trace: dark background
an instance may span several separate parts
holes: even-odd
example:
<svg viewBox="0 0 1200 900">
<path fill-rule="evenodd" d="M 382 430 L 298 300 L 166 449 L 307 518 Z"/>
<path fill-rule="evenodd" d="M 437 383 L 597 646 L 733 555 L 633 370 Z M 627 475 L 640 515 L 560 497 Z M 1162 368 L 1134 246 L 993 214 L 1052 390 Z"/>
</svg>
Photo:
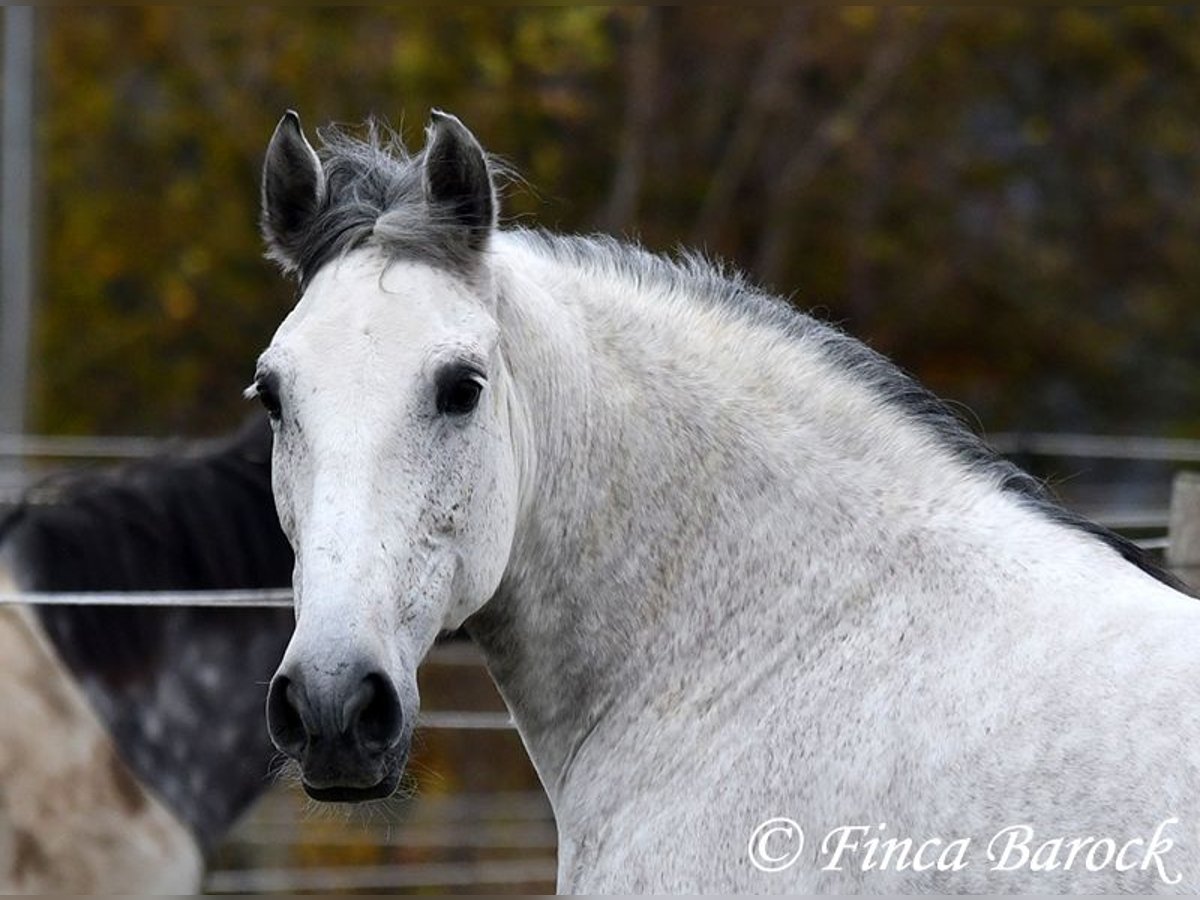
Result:
<svg viewBox="0 0 1200 900">
<path fill-rule="evenodd" d="M 654 249 L 701 246 L 866 340 L 973 413 L 990 430 L 1088 431 L 1200 437 L 1200 29 L 1194 9 L 658 8 L 407 8 L 58 8 L 39 12 L 37 120 L 39 244 L 31 430 L 55 433 L 209 434 L 232 426 L 248 411 L 239 398 L 256 356 L 291 303 L 292 290 L 263 259 L 256 229 L 258 173 L 267 138 L 284 108 L 295 107 L 309 126 L 384 116 L 418 147 L 431 105 L 454 112 L 526 178 L 506 190 L 507 220 L 565 230 L 601 230 L 637 236 Z"/>
</svg>

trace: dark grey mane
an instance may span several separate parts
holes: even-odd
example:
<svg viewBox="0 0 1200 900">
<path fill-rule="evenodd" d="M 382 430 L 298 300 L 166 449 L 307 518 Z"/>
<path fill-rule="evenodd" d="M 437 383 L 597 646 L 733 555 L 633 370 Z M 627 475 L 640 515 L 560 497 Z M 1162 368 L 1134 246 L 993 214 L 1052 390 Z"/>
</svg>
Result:
<svg viewBox="0 0 1200 900">
<path fill-rule="evenodd" d="M 37 606 L 45 633 L 114 738 L 130 768 L 195 832 L 203 847 L 211 847 L 270 782 L 267 772 L 274 753 L 263 724 L 266 684 L 283 653 L 294 625 L 291 610 Z M 21 589 L 44 591 L 261 588 L 290 586 L 293 555 L 276 519 L 270 484 L 271 430 L 258 417 L 236 436 L 183 454 L 166 456 L 122 467 L 56 478 L 44 483 L 0 523 L 0 538 Z"/>
<path fill-rule="evenodd" d="M 951 407 L 892 362 L 862 342 L 833 327 L 800 312 L 787 303 L 752 286 L 741 273 L 733 273 L 695 254 L 685 254 L 677 261 L 604 236 L 588 237 L 561 236 L 532 230 L 525 235 L 558 260 L 643 285 L 686 294 L 702 302 L 712 302 L 817 347 L 856 380 L 873 388 L 884 401 L 897 407 L 936 435 L 967 467 L 994 478 L 1003 491 L 1013 494 L 1047 518 L 1095 537 L 1119 553 L 1127 561 L 1176 590 L 1192 593 L 1183 583 L 1157 565 L 1141 548 L 1106 528 L 1063 507 L 1042 482 L 999 455 L 967 427 Z"/>
<path fill-rule="evenodd" d="M 396 133 L 372 120 L 366 126 L 366 139 L 359 139 L 337 127 L 321 128 L 319 154 L 325 178 L 325 194 L 313 217 L 286 249 L 304 287 L 322 266 L 349 251 L 372 243 L 394 258 L 414 258 L 457 273 L 474 270 L 478 254 L 466 240 L 461 225 L 444 208 L 427 201 L 422 173 L 424 152 L 411 156 Z M 493 174 L 505 171 L 493 158 L 490 163 Z M 276 254 L 276 258 L 287 266 L 290 262 Z"/>
</svg>

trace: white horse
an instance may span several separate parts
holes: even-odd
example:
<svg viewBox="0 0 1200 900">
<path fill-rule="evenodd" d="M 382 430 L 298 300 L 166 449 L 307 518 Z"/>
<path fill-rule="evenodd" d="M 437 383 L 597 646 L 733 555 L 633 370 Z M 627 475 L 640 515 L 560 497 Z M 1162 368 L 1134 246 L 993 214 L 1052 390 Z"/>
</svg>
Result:
<svg viewBox="0 0 1200 900">
<path fill-rule="evenodd" d="M 435 113 L 423 154 L 330 133 L 318 156 L 290 112 L 277 127 L 265 161 L 263 227 L 272 257 L 299 279 L 304 293 L 260 359 L 253 387 L 275 422 L 274 489 L 281 520 L 296 552 L 297 629 L 270 690 L 267 719 L 278 747 L 298 761 L 311 796 L 350 801 L 389 794 L 404 764 L 419 704 L 414 673 L 439 631 L 464 624 L 481 646 L 549 795 L 558 824 L 560 891 L 1079 891 L 1200 889 L 1200 721 L 1200 606 L 1121 540 L 1058 509 L 1032 479 L 988 453 L 934 398 L 869 349 L 693 257 L 676 263 L 615 242 L 499 229 L 491 163 L 457 118 Z"/>
</svg>

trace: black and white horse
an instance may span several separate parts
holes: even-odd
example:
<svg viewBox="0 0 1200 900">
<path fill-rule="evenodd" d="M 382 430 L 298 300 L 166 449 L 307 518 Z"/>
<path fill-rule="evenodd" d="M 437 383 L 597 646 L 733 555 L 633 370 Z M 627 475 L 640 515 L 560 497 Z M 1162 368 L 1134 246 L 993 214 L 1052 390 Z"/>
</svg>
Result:
<svg viewBox="0 0 1200 900">
<path fill-rule="evenodd" d="M 193 891 L 199 887 L 204 855 L 267 785 L 273 752 L 261 719 L 266 686 L 292 631 L 293 615 L 289 609 L 218 609 L 189 607 L 13 606 L 0 608 L 0 774 L 0 886 L 9 891 Z M 56 478 L 37 487 L 0 524 L 0 584 L 19 591 L 178 590 L 284 587 L 290 584 L 293 556 L 276 520 L 270 485 L 271 433 L 257 420 L 232 437 L 140 463 Z"/>
</svg>

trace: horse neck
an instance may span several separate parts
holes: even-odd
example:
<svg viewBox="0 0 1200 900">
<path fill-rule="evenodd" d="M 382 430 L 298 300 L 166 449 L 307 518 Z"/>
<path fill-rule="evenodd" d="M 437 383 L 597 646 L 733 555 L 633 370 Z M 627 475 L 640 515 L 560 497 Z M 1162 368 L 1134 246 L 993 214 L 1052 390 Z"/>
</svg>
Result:
<svg viewBox="0 0 1200 900">
<path fill-rule="evenodd" d="M 941 615 L 939 596 L 985 596 L 970 560 L 999 552 L 993 534 L 1038 518 L 937 445 L 926 433 L 799 339 L 722 308 L 651 288 L 639 296 L 628 281 L 566 266 L 514 241 L 499 249 L 505 355 L 517 387 L 514 424 L 527 472 L 527 494 L 508 571 L 498 595 L 469 622 L 554 802 L 585 742 L 639 740 L 665 716 L 684 729 L 690 712 L 698 721 L 726 691 L 731 659 L 747 683 L 786 656 L 791 667 L 849 617 L 883 622 L 901 613 L 885 608 L 888 596 L 929 597 L 928 616 Z"/>
</svg>

